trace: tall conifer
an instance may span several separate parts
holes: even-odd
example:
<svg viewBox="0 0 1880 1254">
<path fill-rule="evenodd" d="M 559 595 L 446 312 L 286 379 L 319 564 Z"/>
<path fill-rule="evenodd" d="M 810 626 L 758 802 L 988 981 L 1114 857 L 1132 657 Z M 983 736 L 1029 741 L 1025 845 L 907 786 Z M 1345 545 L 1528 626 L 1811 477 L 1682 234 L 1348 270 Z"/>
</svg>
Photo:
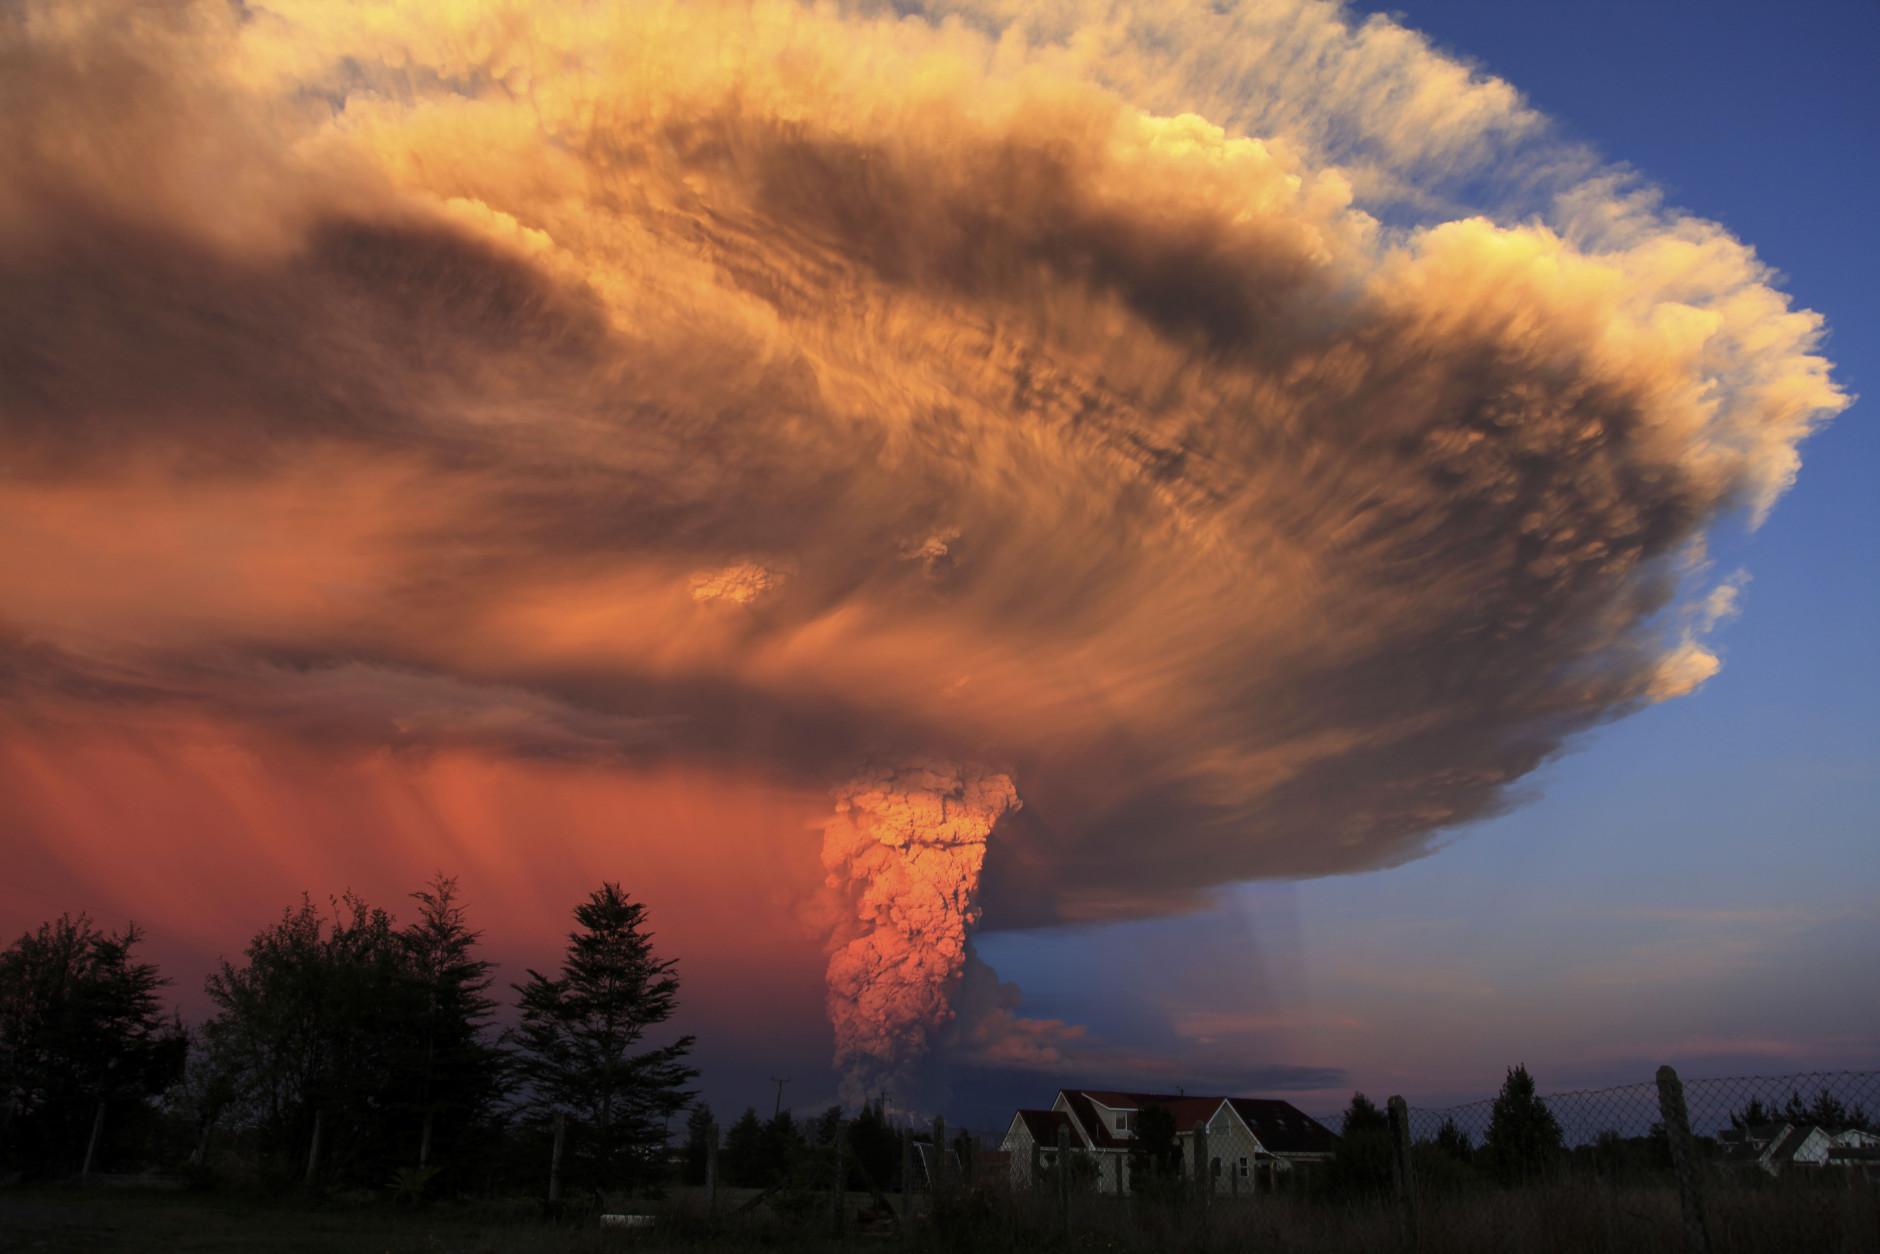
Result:
<svg viewBox="0 0 1880 1254">
<path fill-rule="evenodd" d="M 570 1177 L 604 1189 L 644 1183 L 657 1175 L 668 1120 L 687 1106 L 694 1095 L 684 1086 L 699 1073 L 684 1063 L 695 1040 L 690 1035 L 651 1049 L 640 1048 L 647 1032 L 667 1020 L 677 1007 L 676 959 L 658 959 L 645 926 L 646 905 L 631 901 L 617 883 L 608 882 L 574 910 L 576 922 L 557 979 L 530 969 L 528 982 L 516 986 L 523 1019 L 511 1036 L 518 1048 L 517 1065 L 529 1088 L 527 1107 L 537 1118 L 568 1117 Z"/>
</svg>

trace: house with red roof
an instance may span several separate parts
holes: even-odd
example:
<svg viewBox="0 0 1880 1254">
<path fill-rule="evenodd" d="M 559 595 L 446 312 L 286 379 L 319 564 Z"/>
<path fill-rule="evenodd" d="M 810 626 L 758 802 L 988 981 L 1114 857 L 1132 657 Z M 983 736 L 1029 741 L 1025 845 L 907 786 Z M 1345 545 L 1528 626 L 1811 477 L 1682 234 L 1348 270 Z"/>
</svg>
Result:
<svg viewBox="0 0 1880 1254">
<path fill-rule="evenodd" d="M 1033 1187 L 1041 1173 L 1056 1166 L 1060 1130 L 1064 1131 L 1074 1158 L 1082 1157 L 1098 1191 L 1126 1196 L 1131 1190 L 1131 1157 L 1138 1111 L 1153 1103 L 1173 1112 L 1185 1175 L 1193 1179 L 1198 1168 L 1213 1180 L 1214 1192 L 1223 1195 L 1268 1192 L 1285 1186 L 1296 1174 L 1330 1158 L 1339 1141 L 1335 1134 L 1287 1102 L 1269 1099 L 1134 1093 L 1061 1089 L 1049 1110 L 1017 1110 L 1000 1147 L 1008 1156 L 1013 1187 Z M 1198 1163 L 1196 1129 L 1206 1129 L 1206 1163 Z"/>
</svg>

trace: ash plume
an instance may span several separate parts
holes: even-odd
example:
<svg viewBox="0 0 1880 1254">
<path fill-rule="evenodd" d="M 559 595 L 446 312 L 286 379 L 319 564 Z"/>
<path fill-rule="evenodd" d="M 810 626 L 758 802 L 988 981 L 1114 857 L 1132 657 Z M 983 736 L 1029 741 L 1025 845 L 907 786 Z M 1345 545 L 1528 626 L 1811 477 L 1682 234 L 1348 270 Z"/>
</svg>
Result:
<svg viewBox="0 0 1880 1254">
<path fill-rule="evenodd" d="M 11 5 L 0 19 L 0 454 L 9 478 L 0 502 L 0 740 L 110 732 L 170 754 L 175 726 L 241 743 L 253 732 L 399 764 L 451 748 L 623 771 L 707 770 L 840 799 L 823 851 L 834 897 L 828 1003 L 851 1088 L 906 1080 L 945 1024 L 977 913 L 1004 927 L 1179 911 L 1232 880 L 1345 872 L 1418 857 L 1441 832 L 1509 805 L 1512 785 L 1582 732 L 1700 685 L 1719 665 L 1706 639 L 1743 581 L 1713 579 L 1703 538 L 1733 513 L 1759 519 L 1795 479 L 1802 439 L 1846 404 L 1818 350 L 1822 318 L 1791 308 L 1751 249 L 1561 142 L 1511 87 L 1451 63 L 1398 24 L 1320 3 L 857 6 L 622 4 L 105 3 Z"/>
<path fill-rule="evenodd" d="M 968 959 L 970 931 L 980 919 L 976 895 L 988 837 L 997 821 L 1020 804 L 1011 779 L 981 768 L 928 760 L 893 767 L 877 766 L 862 771 L 836 791 L 834 819 L 826 826 L 822 858 L 839 914 L 832 933 L 827 1006 L 836 1039 L 836 1060 L 845 1104 L 856 1105 L 887 1089 L 908 1107 L 920 1098 L 922 1065 L 935 1038 L 953 1020 L 952 998 Z"/>
</svg>

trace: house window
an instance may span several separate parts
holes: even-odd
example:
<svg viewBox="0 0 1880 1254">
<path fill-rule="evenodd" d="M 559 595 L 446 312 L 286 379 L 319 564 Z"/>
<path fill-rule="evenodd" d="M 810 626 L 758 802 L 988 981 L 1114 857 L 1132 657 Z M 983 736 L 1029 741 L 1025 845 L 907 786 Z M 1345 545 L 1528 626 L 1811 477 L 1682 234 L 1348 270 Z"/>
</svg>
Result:
<svg viewBox="0 0 1880 1254">
<path fill-rule="evenodd" d="M 1250 1165 L 1248 1157 L 1240 1157 L 1238 1161 L 1238 1173 L 1240 1177 L 1245 1178 L 1250 1177 Z"/>
<path fill-rule="evenodd" d="M 1125 1114 L 1119 1112 L 1114 1117 L 1114 1125 L 1116 1130 L 1121 1131 L 1127 1129 L 1127 1118 Z"/>
</svg>

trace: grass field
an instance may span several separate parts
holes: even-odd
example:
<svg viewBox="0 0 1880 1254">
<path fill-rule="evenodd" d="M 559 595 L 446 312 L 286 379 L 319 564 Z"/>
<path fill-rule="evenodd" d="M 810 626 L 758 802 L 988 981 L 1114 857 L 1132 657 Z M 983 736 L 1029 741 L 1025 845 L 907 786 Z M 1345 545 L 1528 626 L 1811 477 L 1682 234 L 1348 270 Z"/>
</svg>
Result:
<svg viewBox="0 0 1880 1254">
<path fill-rule="evenodd" d="M 1204 1217 L 1193 1211 L 1139 1210 L 1110 1198 L 1078 1198 L 1065 1236 L 1050 1197 L 956 1192 L 897 1241 L 891 1224 L 832 1238 L 827 1194 L 802 1194 L 744 1215 L 728 1213 L 749 1193 L 727 1191 L 716 1216 L 707 1215 L 697 1191 L 681 1190 L 658 1202 L 615 1203 L 617 1209 L 656 1214 L 652 1232 L 604 1230 L 592 1209 L 551 1222 L 528 1200 L 435 1205 L 418 1211 L 397 1211 L 381 1200 L 250 1199 L 239 1195 L 110 1188 L 14 1188 L 0 1189 L 0 1254 L 142 1254 L 148 1250 L 200 1254 L 582 1254 L 604 1251 L 807 1251 L 893 1247 L 933 1254 L 1057 1251 L 1096 1254 L 1225 1253 L 1388 1254 L 1406 1248 L 1397 1213 L 1387 1205 L 1330 1206 L 1286 1197 L 1222 1203 Z M 1676 1193 L 1664 1188 L 1620 1190 L 1565 1183 L 1513 1193 L 1496 1192 L 1432 1203 L 1418 1213 L 1418 1254 L 1674 1254 L 1684 1246 Z M 1880 1249 L 1880 1187 L 1856 1181 L 1846 1186 L 1717 1190 L 1709 1200 L 1709 1231 L 1714 1254 L 1873 1254 Z M 844 1208 L 849 1220 L 869 1204 L 865 1194 L 850 1194 Z"/>
</svg>

